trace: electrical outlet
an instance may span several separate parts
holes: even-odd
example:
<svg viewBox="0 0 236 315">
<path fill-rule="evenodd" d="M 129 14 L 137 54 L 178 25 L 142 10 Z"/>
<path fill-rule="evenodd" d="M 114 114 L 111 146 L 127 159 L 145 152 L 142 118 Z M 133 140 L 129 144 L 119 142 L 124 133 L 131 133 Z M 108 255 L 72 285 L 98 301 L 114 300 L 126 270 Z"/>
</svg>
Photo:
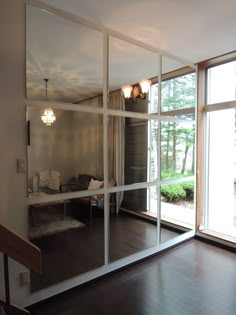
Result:
<svg viewBox="0 0 236 315">
<path fill-rule="evenodd" d="M 26 169 L 25 164 L 25 160 L 23 159 L 17 159 L 17 173 L 25 173 L 25 167 Z"/>
<path fill-rule="evenodd" d="M 27 270 L 20 272 L 19 277 L 20 285 L 22 286 L 26 285 L 30 283 L 30 272 Z"/>
</svg>

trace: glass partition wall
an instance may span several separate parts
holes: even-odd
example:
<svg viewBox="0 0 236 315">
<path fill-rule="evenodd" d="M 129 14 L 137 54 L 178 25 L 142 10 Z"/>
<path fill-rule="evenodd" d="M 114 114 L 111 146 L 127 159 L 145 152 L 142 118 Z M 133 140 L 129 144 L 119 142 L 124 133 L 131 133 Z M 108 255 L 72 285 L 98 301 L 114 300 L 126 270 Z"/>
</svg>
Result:
<svg viewBox="0 0 236 315">
<path fill-rule="evenodd" d="M 43 273 L 40 277 L 32 274 L 31 281 L 33 291 L 40 290 L 57 283 L 77 277 L 76 284 L 87 281 L 148 256 L 157 253 L 194 235 L 195 211 L 194 203 L 195 185 L 195 73 L 193 69 L 171 58 L 162 56 L 157 52 L 148 50 L 141 44 L 137 45 L 118 36 L 111 36 L 40 9 L 27 5 L 27 56 L 26 63 L 27 89 L 27 127 L 29 230 L 29 239 L 42 249 Z M 43 35 L 47 27 L 47 38 Z M 48 115 L 45 109 L 51 109 Z"/>
</svg>

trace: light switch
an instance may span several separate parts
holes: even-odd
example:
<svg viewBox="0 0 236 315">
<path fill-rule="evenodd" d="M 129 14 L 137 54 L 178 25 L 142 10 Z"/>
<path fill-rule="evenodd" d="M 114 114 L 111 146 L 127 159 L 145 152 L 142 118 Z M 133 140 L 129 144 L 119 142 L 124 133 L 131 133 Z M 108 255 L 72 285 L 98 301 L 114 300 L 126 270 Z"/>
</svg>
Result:
<svg viewBox="0 0 236 315">
<path fill-rule="evenodd" d="M 23 159 L 17 159 L 17 173 L 25 173 L 25 160 Z"/>
<path fill-rule="evenodd" d="M 30 283 L 30 272 L 27 270 L 20 272 L 19 277 L 19 281 L 21 286 L 22 286 L 26 285 Z"/>
</svg>

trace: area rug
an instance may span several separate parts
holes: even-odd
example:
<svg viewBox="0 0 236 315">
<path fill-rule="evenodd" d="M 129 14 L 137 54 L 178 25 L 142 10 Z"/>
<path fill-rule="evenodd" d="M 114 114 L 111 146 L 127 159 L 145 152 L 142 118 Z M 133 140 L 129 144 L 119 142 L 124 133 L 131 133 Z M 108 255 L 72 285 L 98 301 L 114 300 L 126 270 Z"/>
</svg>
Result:
<svg viewBox="0 0 236 315">
<path fill-rule="evenodd" d="M 49 213 L 43 212 L 45 213 L 39 213 L 39 217 L 37 219 L 37 225 L 35 226 L 31 226 L 29 232 L 29 239 L 33 239 L 62 232 L 72 229 L 84 227 L 86 225 L 85 224 L 76 220 L 69 216 L 65 216 L 63 220 L 61 219 L 61 215 L 57 213 Z"/>
</svg>

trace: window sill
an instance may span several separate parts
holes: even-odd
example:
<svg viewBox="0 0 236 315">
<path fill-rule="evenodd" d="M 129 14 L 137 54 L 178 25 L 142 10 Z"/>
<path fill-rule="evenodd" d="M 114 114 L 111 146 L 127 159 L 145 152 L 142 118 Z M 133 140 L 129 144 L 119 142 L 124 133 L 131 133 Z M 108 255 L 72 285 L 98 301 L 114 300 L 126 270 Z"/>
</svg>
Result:
<svg viewBox="0 0 236 315">
<path fill-rule="evenodd" d="M 197 235 L 204 237 L 204 236 L 208 236 L 214 238 L 215 241 L 218 242 L 224 241 L 227 242 L 227 245 L 235 245 L 232 247 L 236 247 L 236 238 L 228 235 L 213 231 L 205 229 L 201 230 L 199 230 L 197 231 Z"/>
</svg>

